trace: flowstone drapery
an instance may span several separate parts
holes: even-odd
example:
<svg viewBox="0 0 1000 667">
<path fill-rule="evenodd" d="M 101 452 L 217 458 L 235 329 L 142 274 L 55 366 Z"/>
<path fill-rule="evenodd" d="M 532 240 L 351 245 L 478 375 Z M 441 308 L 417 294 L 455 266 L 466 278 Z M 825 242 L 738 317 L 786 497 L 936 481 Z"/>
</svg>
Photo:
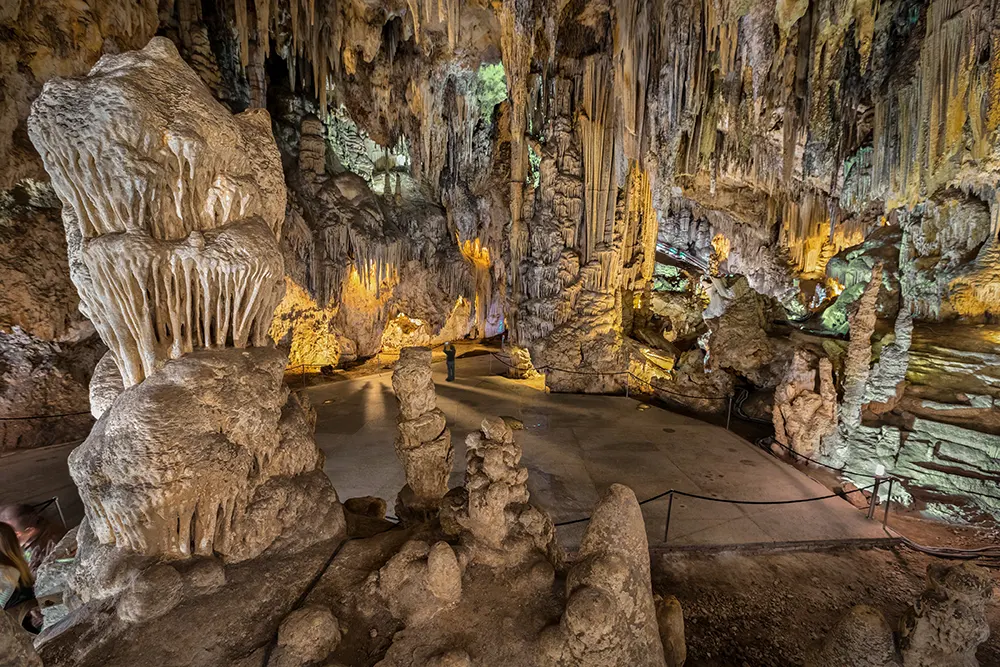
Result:
<svg viewBox="0 0 1000 667">
<path fill-rule="evenodd" d="M 142 50 L 102 58 L 85 79 L 49 81 L 33 105 L 28 130 L 62 201 L 71 275 L 81 297 L 81 307 L 113 353 L 126 387 L 138 383 L 166 361 L 198 348 L 259 346 L 265 343 L 273 311 L 283 292 L 283 268 L 277 242 L 284 215 L 286 194 L 280 160 L 266 111 L 254 110 L 233 116 L 213 98 L 211 91 L 181 59 L 171 41 L 156 37 Z"/>
<path fill-rule="evenodd" d="M 345 519 L 335 493 L 322 470 L 323 458 L 311 438 L 314 416 L 283 384 L 286 355 L 263 344 L 284 284 L 279 241 L 285 198 L 281 166 L 266 111 L 231 115 L 180 57 L 170 40 L 155 38 L 142 50 L 102 58 L 85 79 L 50 81 L 34 104 L 29 128 L 62 201 L 71 272 L 85 311 L 110 349 L 115 363 L 103 362 L 92 392 L 97 423 L 87 440 L 71 454 L 69 466 L 87 512 L 82 534 L 97 538 L 81 544 L 74 581 L 86 597 L 104 597 L 116 591 L 86 572 L 131 557 L 187 558 L 196 555 L 236 562 L 277 550 L 293 550 L 342 534 Z"/>
</svg>

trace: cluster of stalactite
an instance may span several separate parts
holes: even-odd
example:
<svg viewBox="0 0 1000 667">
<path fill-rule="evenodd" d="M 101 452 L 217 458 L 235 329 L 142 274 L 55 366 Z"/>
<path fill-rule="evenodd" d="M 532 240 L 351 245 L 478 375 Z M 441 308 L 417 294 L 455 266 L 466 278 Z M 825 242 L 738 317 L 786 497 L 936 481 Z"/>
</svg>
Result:
<svg viewBox="0 0 1000 667">
<path fill-rule="evenodd" d="M 829 257 L 862 241 L 866 233 L 881 223 L 881 213 L 900 207 L 914 207 L 943 187 L 957 186 L 992 200 L 996 184 L 988 163 L 1000 121 L 997 35 L 998 10 L 992 4 L 975 0 L 936 0 L 920 5 L 910 2 L 857 2 L 845 7 L 829 0 L 789 3 L 738 3 L 721 0 L 696 0 L 672 4 L 659 15 L 655 46 L 665 51 L 651 91 L 658 111 L 651 141 L 658 155 L 658 184 L 675 183 L 704 206 L 726 209 L 750 223 L 779 229 L 779 254 L 787 252 L 793 274 L 820 276 Z M 720 193 L 749 187 L 769 203 L 767 216 L 737 205 L 745 199 L 720 197 Z M 676 161 L 661 158 L 675 150 Z"/>
</svg>

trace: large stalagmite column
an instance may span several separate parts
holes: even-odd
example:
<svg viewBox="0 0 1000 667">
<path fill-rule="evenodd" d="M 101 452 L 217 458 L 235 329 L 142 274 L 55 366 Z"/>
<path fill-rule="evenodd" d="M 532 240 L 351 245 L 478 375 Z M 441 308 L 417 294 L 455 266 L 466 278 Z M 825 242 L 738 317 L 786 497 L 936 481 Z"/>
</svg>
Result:
<svg viewBox="0 0 1000 667">
<path fill-rule="evenodd" d="M 70 470 L 85 506 L 86 518 L 80 530 L 80 568 L 102 567 L 110 548 L 117 554 L 182 558 L 197 554 L 236 562 L 278 549 L 294 549 L 341 533 L 345 522 L 336 495 L 322 469 L 323 458 L 311 437 L 313 416 L 282 383 L 287 358 L 268 344 L 268 328 L 284 287 L 282 258 L 278 246 L 285 205 L 284 179 L 267 112 L 255 110 L 234 116 L 221 106 L 168 40 L 156 37 L 142 50 L 102 58 L 85 79 L 49 81 L 33 105 L 28 130 L 62 201 L 71 275 L 81 297 L 81 309 L 91 318 L 115 361 L 101 365 L 99 419 L 90 436 L 70 457 Z M 94 583 L 88 595 L 102 597 L 113 592 Z"/>
<path fill-rule="evenodd" d="M 400 493 L 397 502 L 397 514 L 402 518 L 412 517 L 419 518 L 435 512 L 440 508 L 442 498 L 448 491 L 448 481 L 452 468 L 454 455 L 450 431 L 446 426 L 446 419 L 442 411 L 436 407 L 436 395 L 430 367 L 432 355 L 430 349 L 425 347 L 405 347 L 401 351 L 392 376 L 393 387 L 400 404 L 400 414 L 398 419 L 399 433 L 395 443 L 395 451 L 405 470 L 407 484 Z"/>
</svg>

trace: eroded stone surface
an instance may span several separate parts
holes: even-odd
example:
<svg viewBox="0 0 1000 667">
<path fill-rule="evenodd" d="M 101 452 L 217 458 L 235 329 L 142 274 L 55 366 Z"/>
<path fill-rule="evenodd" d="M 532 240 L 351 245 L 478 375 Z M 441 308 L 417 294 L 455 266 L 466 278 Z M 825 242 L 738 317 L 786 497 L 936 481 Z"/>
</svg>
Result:
<svg viewBox="0 0 1000 667">
<path fill-rule="evenodd" d="M 430 367 L 431 349 L 424 347 L 408 347 L 401 350 L 392 377 L 393 388 L 400 405 L 400 414 L 398 420 L 399 434 L 395 442 L 395 451 L 403 466 L 407 482 L 397 501 L 397 511 L 402 517 L 414 512 L 418 514 L 432 512 L 440 507 L 441 500 L 448 491 L 448 480 L 452 468 L 454 455 L 449 431 L 444 414 L 436 406 L 436 395 Z"/>
</svg>

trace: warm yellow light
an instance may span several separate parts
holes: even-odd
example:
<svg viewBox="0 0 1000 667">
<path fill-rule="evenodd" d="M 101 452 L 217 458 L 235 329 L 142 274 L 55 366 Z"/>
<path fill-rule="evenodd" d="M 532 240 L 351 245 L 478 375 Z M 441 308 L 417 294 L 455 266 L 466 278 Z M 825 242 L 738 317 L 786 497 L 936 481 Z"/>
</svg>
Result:
<svg viewBox="0 0 1000 667">
<path fill-rule="evenodd" d="M 459 240 L 459 248 L 464 257 L 477 267 L 482 268 L 487 268 L 490 264 L 489 251 L 487 247 L 483 246 L 479 238 L 468 239 L 463 242 Z"/>
<path fill-rule="evenodd" d="M 844 285 L 835 279 L 828 277 L 826 287 L 828 292 L 834 296 L 838 296 L 842 293 L 844 289 Z"/>
<path fill-rule="evenodd" d="M 731 249 L 731 242 L 727 237 L 718 232 L 712 240 L 712 246 L 718 261 L 720 264 L 726 260 Z"/>
</svg>

